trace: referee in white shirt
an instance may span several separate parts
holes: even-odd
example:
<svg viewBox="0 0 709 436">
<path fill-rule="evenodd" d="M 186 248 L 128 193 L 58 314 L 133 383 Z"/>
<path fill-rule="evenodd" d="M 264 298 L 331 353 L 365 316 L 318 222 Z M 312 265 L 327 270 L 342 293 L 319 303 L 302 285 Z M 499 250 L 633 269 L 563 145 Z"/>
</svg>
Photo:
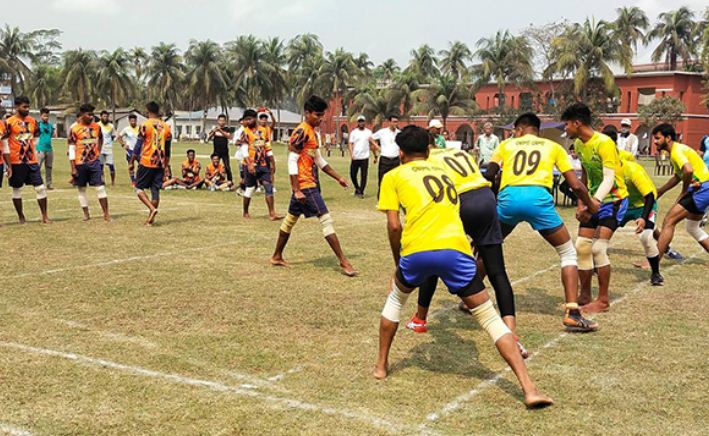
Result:
<svg viewBox="0 0 709 436">
<path fill-rule="evenodd" d="M 375 164 L 377 157 L 377 150 L 380 155 L 378 170 L 378 182 L 379 188 L 385 174 L 400 165 L 399 148 L 395 141 L 396 136 L 400 131 L 398 128 L 399 117 L 395 115 L 388 116 L 389 126 L 381 129 L 372 135 L 370 141 L 375 152 Z"/>
<path fill-rule="evenodd" d="M 348 140 L 348 148 L 351 160 L 350 169 L 350 176 L 355 190 L 354 195 L 360 198 L 364 198 L 364 192 L 366 187 L 368 175 L 368 168 L 371 143 L 372 131 L 365 126 L 366 118 L 361 114 L 357 119 L 357 128 L 350 133 Z M 362 176 L 358 181 L 358 172 Z"/>
</svg>

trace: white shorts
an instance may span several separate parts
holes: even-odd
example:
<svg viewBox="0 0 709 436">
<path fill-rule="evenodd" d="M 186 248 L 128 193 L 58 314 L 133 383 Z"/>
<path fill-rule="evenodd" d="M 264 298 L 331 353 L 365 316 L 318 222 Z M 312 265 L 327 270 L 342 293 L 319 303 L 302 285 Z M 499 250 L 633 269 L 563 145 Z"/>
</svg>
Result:
<svg viewBox="0 0 709 436">
<path fill-rule="evenodd" d="M 114 165 L 114 157 L 113 152 L 112 150 L 108 151 L 103 150 L 99 157 L 101 164 L 104 165 L 108 164 L 109 165 Z"/>
</svg>

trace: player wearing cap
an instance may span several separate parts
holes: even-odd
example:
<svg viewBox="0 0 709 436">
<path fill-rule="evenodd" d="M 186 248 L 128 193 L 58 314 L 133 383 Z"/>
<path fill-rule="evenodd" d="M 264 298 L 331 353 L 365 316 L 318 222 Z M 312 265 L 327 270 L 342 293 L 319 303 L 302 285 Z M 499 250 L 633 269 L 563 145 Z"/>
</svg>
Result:
<svg viewBox="0 0 709 436">
<path fill-rule="evenodd" d="M 361 115 L 357 119 L 357 128 L 352 130 L 348 139 L 348 149 L 351 160 L 350 167 L 350 176 L 355 189 L 354 193 L 355 197 L 364 198 L 364 193 L 367 183 L 369 158 L 371 146 L 372 131 L 366 127 L 366 118 Z M 362 178 L 357 178 L 359 174 Z"/>
<path fill-rule="evenodd" d="M 324 159 L 319 148 L 320 142 L 315 129 L 321 124 L 325 111 L 328 106 L 326 101 L 316 96 L 312 96 L 304 103 L 304 120 L 291 135 L 289 149 L 288 170 L 292 192 L 288 213 L 280 228 L 275 250 L 270 260 L 271 264 L 275 266 L 288 266 L 289 264 L 284 260 L 283 253 L 293 228 L 300 216 L 311 217 L 318 217 L 321 225 L 324 237 L 337 257 L 343 274 L 351 277 L 358 274 L 344 254 L 333 226 L 333 221 L 321 195 L 318 173 L 318 168 L 337 181 L 342 187 L 347 188 L 348 184 L 345 178 L 339 175 Z"/>
</svg>

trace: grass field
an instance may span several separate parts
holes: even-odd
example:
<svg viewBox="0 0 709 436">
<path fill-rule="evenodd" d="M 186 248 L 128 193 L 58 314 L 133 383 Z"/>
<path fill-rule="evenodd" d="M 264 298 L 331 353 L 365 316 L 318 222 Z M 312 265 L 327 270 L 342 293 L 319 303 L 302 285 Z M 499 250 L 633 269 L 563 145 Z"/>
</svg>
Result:
<svg viewBox="0 0 709 436">
<path fill-rule="evenodd" d="M 556 253 L 526 226 L 520 227 L 505 244 L 507 264 L 517 297 L 519 334 L 533 355 L 528 364 L 532 376 L 557 405 L 542 411 L 525 411 L 520 390 L 486 335 L 471 318 L 453 309 L 458 302 L 441 288 L 434 301 L 428 335 L 401 330 L 393 345 L 390 377 L 381 383 L 370 376 L 376 354 L 379 315 L 393 268 L 383 218 L 375 209 L 376 171 L 371 168 L 367 197 L 360 201 L 328 179 L 322 187 L 344 249 L 361 275 L 353 279 L 342 276 L 315 220 L 299 221 L 285 254 L 293 267 L 281 270 L 268 265 L 280 224 L 268 221 L 262 196 L 252 201 L 252 221 L 241 219 L 241 200 L 232 193 L 164 191 L 156 227 L 143 227 L 146 213 L 129 186 L 125 162 L 117 156 L 118 185 L 108 191 L 115 223 L 103 223 L 93 191 L 89 190 L 94 221 L 83 224 L 75 190 L 66 184 L 68 173 L 64 144 L 58 145 L 55 160 L 55 190 L 48 196 L 53 225 L 40 225 L 33 191 L 25 189 L 26 226 L 16 225 L 7 184 L 0 191 L 0 265 L 3 277 L 0 293 L 0 433 L 19 434 L 383 434 L 707 434 L 706 393 L 709 389 L 707 356 L 709 328 L 702 302 L 706 297 L 707 258 L 680 228 L 673 246 L 689 258 L 683 263 L 664 261 L 665 287 L 650 288 L 647 273 L 632 268 L 642 252 L 630 229 L 619 231 L 612 243 L 613 276 L 610 296 L 617 301 L 608 313 L 598 316 L 601 331 L 586 335 L 564 334 L 561 327 L 562 294 Z M 289 198 L 281 150 L 276 202 L 279 212 L 285 212 Z M 572 232 L 577 228 L 571 208 L 560 209 Z M 329 161 L 344 175 L 348 162 L 335 155 Z M 174 152 L 176 169 L 188 145 L 178 144 Z M 208 155 L 212 146 L 198 145 L 198 154 Z M 404 312 L 407 317 L 414 309 L 413 297 Z M 672 194 L 660 204 L 667 211 Z"/>
</svg>

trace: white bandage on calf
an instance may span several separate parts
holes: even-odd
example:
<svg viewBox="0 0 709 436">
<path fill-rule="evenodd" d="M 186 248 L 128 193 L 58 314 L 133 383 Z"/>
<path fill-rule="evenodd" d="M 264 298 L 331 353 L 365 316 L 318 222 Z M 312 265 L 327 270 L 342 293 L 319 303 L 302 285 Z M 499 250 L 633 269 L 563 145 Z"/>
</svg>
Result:
<svg viewBox="0 0 709 436">
<path fill-rule="evenodd" d="M 686 223 L 686 229 L 690 236 L 700 243 L 709 238 L 709 236 L 700 226 L 701 222 L 697 221 L 687 220 Z"/>
<path fill-rule="evenodd" d="M 22 199 L 22 188 L 13 188 L 12 191 L 12 198 L 15 199 Z"/>
<path fill-rule="evenodd" d="M 322 169 L 328 165 L 328 163 L 322 156 L 320 149 L 316 149 L 315 154 L 315 162 L 318 167 L 318 168 Z"/>
<path fill-rule="evenodd" d="M 297 221 L 300 217 L 288 213 L 285 218 L 280 228 L 280 230 L 284 232 L 285 233 L 290 234 Z"/>
<path fill-rule="evenodd" d="M 107 198 L 107 193 L 105 187 L 106 186 L 101 185 L 96 188 L 97 196 L 97 198 L 102 199 Z"/>
<path fill-rule="evenodd" d="M 86 187 L 78 187 L 78 198 L 80 205 L 82 208 L 86 208 L 90 205 L 88 200 Z"/>
<path fill-rule="evenodd" d="M 41 200 L 46 198 L 47 196 L 46 188 L 44 184 L 37 186 L 33 187 L 36 193 L 36 196 L 37 200 Z"/>
<path fill-rule="evenodd" d="M 510 330 L 504 323 L 489 299 L 488 301 L 472 309 L 472 313 L 483 329 L 487 331 L 494 343 L 495 343 L 506 334 L 511 334 Z"/>
<path fill-rule="evenodd" d="M 76 146 L 73 144 L 72 144 L 68 146 L 68 159 L 71 160 L 75 160 L 76 158 Z"/>
<path fill-rule="evenodd" d="M 405 293 L 398 288 L 395 281 L 392 282 L 392 290 L 387 298 L 385 305 L 382 311 L 381 316 L 393 322 L 398 323 L 400 320 L 401 311 L 409 296 L 409 293 Z"/>
<path fill-rule="evenodd" d="M 299 154 L 294 152 L 290 152 L 288 156 L 288 174 L 291 175 L 298 175 L 298 161 L 300 157 L 300 155 Z"/>
<path fill-rule="evenodd" d="M 578 260 L 577 259 L 578 269 L 581 270 L 587 271 L 593 269 L 593 253 L 592 249 L 593 245 L 593 240 L 588 238 L 579 236 L 576 241 L 576 248 Z"/>
<path fill-rule="evenodd" d="M 592 248 L 594 267 L 598 268 L 610 265 L 610 260 L 607 254 L 608 244 L 609 246 L 609 241 L 604 239 L 596 239 L 593 243 Z"/>
<path fill-rule="evenodd" d="M 325 214 L 321 216 L 320 215 L 319 219 L 322 229 L 324 237 L 327 237 L 335 233 L 334 226 L 334 222 L 329 214 Z"/>
<path fill-rule="evenodd" d="M 243 195 L 246 198 L 251 198 L 253 195 L 256 189 L 256 187 L 248 187 L 244 190 Z"/>
<path fill-rule="evenodd" d="M 559 255 L 561 267 L 563 268 L 567 266 L 577 266 L 577 254 L 573 244 L 570 240 L 565 243 L 554 248 Z"/>
<path fill-rule="evenodd" d="M 644 249 L 647 258 L 653 258 L 659 255 L 659 251 L 657 247 L 657 242 L 653 236 L 653 230 L 649 229 L 645 229 L 639 236 L 639 239 Z"/>
</svg>

